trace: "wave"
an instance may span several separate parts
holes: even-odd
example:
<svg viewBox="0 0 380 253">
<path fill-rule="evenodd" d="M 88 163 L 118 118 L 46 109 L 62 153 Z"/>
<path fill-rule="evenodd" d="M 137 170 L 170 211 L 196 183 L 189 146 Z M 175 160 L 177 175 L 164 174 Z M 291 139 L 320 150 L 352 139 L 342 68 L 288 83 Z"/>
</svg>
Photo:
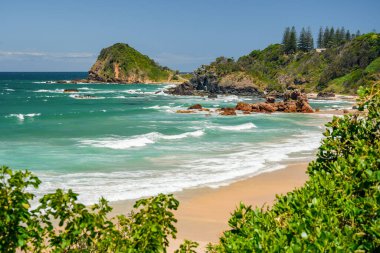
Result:
<svg viewBox="0 0 380 253">
<path fill-rule="evenodd" d="M 161 139 L 166 140 L 170 140 L 181 139 L 189 137 L 199 137 L 203 135 L 205 131 L 199 130 L 192 132 L 188 132 L 176 135 L 165 135 L 157 132 L 153 132 L 141 135 L 134 136 L 129 138 L 123 138 L 117 137 L 105 138 L 97 140 L 83 140 L 79 141 L 80 145 L 96 147 L 102 148 L 106 148 L 120 150 L 146 146 L 148 144 L 152 144 L 156 142 Z"/>
<path fill-rule="evenodd" d="M 40 84 L 54 84 L 57 82 L 55 81 L 36 81 L 31 83 Z"/>
<path fill-rule="evenodd" d="M 224 130 L 235 131 L 244 130 L 253 129 L 251 128 L 256 128 L 258 127 L 254 124 L 250 122 L 249 123 L 241 124 L 242 125 L 230 126 L 218 126 L 217 128 Z"/>
<path fill-rule="evenodd" d="M 46 90 L 48 89 L 40 89 L 32 92 L 41 93 L 63 93 L 64 91 L 64 89 Z"/>
<path fill-rule="evenodd" d="M 241 178 L 284 168 L 281 162 L 288 160 L 294 162 L 295 156 L 290 155 L 296 152 L 302 153 L 303 161 L 309 160 L 313 151 L 317 148 L 322 135 L 318 133 L 302 132 L 280 141 L 263 143 L 240 143 L 235 149 L 229 144 L 218 146 L 219 154 L 210 156 L 205 155 L 200 156 L 176 155 L 167 154 L 165 157 L 151 158 L 152 162 L 156 164 L 172 164 L 170 168 L 158 169 L 130 170 L 126 168 L 123 170 L 106 172 L 76 173 L 67 173 L 63 174 L 42 172 L 37 174 L 42 181 L 39 191 L 39 195 L 51 192 L 56 188 L 72 189 L 80 194 L 79 199 L 86 204 L 94 204 L 101 195 L 111 201 L 140 198 L 161 193 L 170 193 L 196 187 L 210 187 L 215 188 L 229 184 Z M 140 146 L 154 142 L 153 137 L 166 136 L 158 133 L 151 133 L 144 135 L 122 140 L 115 139 L 104 142 L 91 142 L 91 144 L 102 145 L 108 145 L 112 147 L 118 147 L 123 143 L 125 148 L 127 142 Z M 203 131 L 197 131 L 192 133 L 186 133 L 176 136 L 199 135 Z M 203 147 L 196 147 L 198 151 Z"/>
<path fill-rule="evenodd" d="M 4 91 L 12 92 L 16 91 L 14 89 L 6 88 L 5 87 Z"/>
<path fill-rule="evenodd" d="M 98 97 L 94 96 L 84 95 L 71 94 L 71 95 L 68 96 L 75 99 L 93 100 L 100 99 L 105 99 L 105 97 Z"/>
<path fill-rule="evenodd" d="M 10 117 L 15 117 L 22 121 L 26 118 L 24 117 L 27 117 L 31 118 L 36 116 L 40 116 L 42 114 L 38 113 L 31 113 L 29 114 L 10 114 L 6 116 L 7 118 Z"/>
</svg>

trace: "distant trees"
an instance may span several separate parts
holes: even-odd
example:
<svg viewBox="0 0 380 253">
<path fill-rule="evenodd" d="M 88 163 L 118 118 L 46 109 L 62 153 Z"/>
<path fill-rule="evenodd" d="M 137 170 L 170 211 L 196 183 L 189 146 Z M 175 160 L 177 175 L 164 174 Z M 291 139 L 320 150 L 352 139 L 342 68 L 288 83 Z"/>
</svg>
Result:
<svg viewBox="0 0 380 253">
<path fill-rule="evenodd" d="M 314 39 L 310 27 L 306 29 L 303 27 L 298 38 L 295 26 L 290 27 L 286 27 L 283 36 L 282 43 L 284 47 L 284 53 L 289 54 L 295 53 L 297 50 L 301 51 L 306 52 L 310 51 L 314 49 Z M 361 35 L 361 32 L 358 30 L 355 34 L 347 30 L 343 27 L 339 28 L 329 27 L 320 27 L 317 40 L 316 42 L 317 48 L 329 48 L 341 45 L 348 41 L 349 41 L 356 37 Z"/>
<path fill-rule="evenodd" d="M 319 30 L 317 45 L 318 48 L 330 48 L 332 47 L 341 45 L 348 41 L 349 41 L 358 36 L 362 33 L 360 33 L 359 29 L 356 34 L 351 34 L 349 30 L 345 30 L 345 28 L 344 27 L 338 28 L 330 27 L 332 28 L 326 27 L 323 30 L 322 26 Z"/>
<path fill-rule="evenodd" d="M 307 52 L 313 49 L 314 49 L 314 40 L 311 31 L 310 27 L 307 28 L 309 29 L 302 28 L 298 41 L 298 50 L 302 51 Z"/>
<path fill-rule="evenodd" d="M 283 37 L 283 41 L 284 49 L 285 53 L 289 54 L 293 53 L 297 51 L 297 36 L 295 27 L 293 26 L 291 29 L 288 27 L 285 29 Z"/>
</svg>

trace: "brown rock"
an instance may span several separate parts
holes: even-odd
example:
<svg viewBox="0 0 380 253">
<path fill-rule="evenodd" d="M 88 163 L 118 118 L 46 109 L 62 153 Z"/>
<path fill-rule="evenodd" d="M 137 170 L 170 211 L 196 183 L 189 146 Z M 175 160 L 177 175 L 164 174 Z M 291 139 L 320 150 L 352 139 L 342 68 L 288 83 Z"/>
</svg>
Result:
<svg viewBox="0 0 380 253">
<path fill-rule="evenodd" d="M 242 102 L 238 102 L 235 108 L 237 110 L 245 111 L 248 112 L 252 111 L 252 107 L 251 104 L 246 103 Z"/>
<path fill-rule="evenodd" d="M 194 113 L 194 111 L 190 110 L 177 110 L 176 113 Z"/>
<path fill-rule="evenodd" d="M 202 110 L 203 106 L 202 108 L 202 105 L 198 104 L 196 104 L 191 106 L 187 109 L 193 109 Z"/>
<path fill-rule="evenodd" d="M 271 113 L 272 112 L 276 111 L 276 110 L 271 104 L 265 103 L 259 103 L 258 106 L 259 104 L 259 108 L 261 112 Z"/>
<path fill-rule="evenodd" d="M 228 116 L 232 116 L 236 115 L 236 111 L 235 108 L 222 108 L 220 111 L 220 115 Z"/>
</svg>

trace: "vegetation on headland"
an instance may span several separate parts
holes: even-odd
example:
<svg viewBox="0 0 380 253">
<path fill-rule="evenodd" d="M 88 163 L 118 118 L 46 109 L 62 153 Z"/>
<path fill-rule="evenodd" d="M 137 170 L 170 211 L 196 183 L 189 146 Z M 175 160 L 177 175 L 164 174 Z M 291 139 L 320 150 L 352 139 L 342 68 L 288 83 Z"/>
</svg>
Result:
<svg viewBox="0 0 380 253">
<path fill-rule="evenodd" d="M 234 80 L 233 76 L 246 76 L 251 82 L 250 86 L 263 91 L 283 91 L 290 86 L 295 86 L 299 89 L 303 89 L 307 92 L 330 92 L 350 94 L 355 94 L 359 86 L 367 86 L 374 81 L 380 80 L 380 71 L 379 67 L 380 55 L 380 34 L 374 33 L 352 35 L 348 38 L 347 30 L 342 29 L 326 28 L 325 32 L 321 33 L 317 43 L 325 48 L 313 49 L 313 40 L 310 30 L 302 29 L 301 34 L 298 38 L 294 27 L 285 29 L 283 44 L 273 44 L 262 50 L 254 50 L 250 54 L 240 57 L 237 61 L 232 58 L 220 57 L 208 65 L 203 65 L 194 72 L 195 77 L 186 86 L 204 89 L 210 89 L 207 84 L 211 81 L 217 85 L 223 83 L 224 79 Z M 198 80 L 206 80 L 204 84 Z"/>
<path fill-rule="evenodd" d="M 208 252 L 377 252 L 380 248 L 380 90 L 380 83 L 376 83 L 373 87 L 359 90 L 360 99 L 359 106 L 360 113 L 345 116 L 341 118 L 335 117 L 327 126 L 325 137 L 318 151 L 317 159 L 309 164 L 308 171 L 309 179 L 302 188 L 297 189 L 283 196 L 278 196 L 274 205 L 270 208 L 254 208 L 241 204 L 229 220 L 230 230 L 225 232 L 217 245 L 208 245 Z M 30 203 L 35 196 L 30 190 L 39 186 L 40 180 L 28 171 L 13 171 L 4 165 L 0 170 L 0 252 L 9 252 L 23 251 L 32 252 L 166 252 L 170 236 L 175 237 L 177 231 L 174 225 L 176 221 L 172 211 L 177 209 L 179 204 L 171 195 L 161 195 L 137 201 L 130 216 L 121 215 L 114 219 L 108 219 L 107 215 L 112 209 L 103 197 L 98 203 L 89 208 L 78 202 L 77 195 L 70 190 L 66 192 L 60 189 L 41 198 L 37 208 L 31 210 Z M 176 252 L 193 252 L 198 244 L 190 241 L 185 241 Z"/>
<path fill-rule="evenodd" d="M 121 43 L 117 43 L 109 47 L 102 49 L 95 64 L 92 67 L 89 72 L 89 79 L 91 80 L 105 82 L 119 82 L 136 83 L 168 81 L 175 75 L 175 72 L 166 67 L 163 67 L 147 56 L 142 54 L 127 44 Z"/>
</svg>

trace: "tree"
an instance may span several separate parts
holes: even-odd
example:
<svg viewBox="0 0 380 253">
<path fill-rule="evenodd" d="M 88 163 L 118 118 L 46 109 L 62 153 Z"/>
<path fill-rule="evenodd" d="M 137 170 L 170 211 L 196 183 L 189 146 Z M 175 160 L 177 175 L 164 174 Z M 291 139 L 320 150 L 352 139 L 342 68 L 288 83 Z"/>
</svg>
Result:
<svg viewBox="0 0 380 253">
<path fill-rule="evenodd" d="M 326 48 L 327 48 L 330 40 L 330 34 L 328 26 L 327 28 L 326 26 L 324 31 L 323 38 L 323 47 Z"/>
<path fill-rule="evenodd" d="M 289 41 L 289 52 L 291 53 L 295 53 L 297 50 L 297 36 L 295 27 L 293 26 L 291 29 Z"/>
<path fill-rule="evenodd" d="M 307 44 L 307 37 L 306 33 L 305 28 L 302 28 L 298 41 L 298 49 L 305 52 L 308 51 Z"/>
<path fill-rule="evenodd" d="M 319 48 L 323 48 L 324 47 L 323 38 L 323 29 L 324 28 L 320 27 L 318 35 L 317 43 L 317 47 Z"/>
<path fill-rule="evenodd" d="M 289 43 L 290 35 L 290 28 L 288 27 L 286 27 L 284 32 L 283 35 L 282 43 L 284 46 L 288 44 Z"/>
<path fill-rule="evenodd" d="M 349 30 L 347 30 L 345 35 L 345 39 L 346 41 L 350 41 L 351 39 L 351 35 Z"/>
<path fill-rule="evenodd" d="M 310 51 L 314 49 L 314 41 L 313 36 L 311 30 L 311 29 L 309 26 L 306 32 L 306 43 L 307 51 Z"/>
<path fill-rule="evenodd" d="M 296 52 L 297 48 L 297 38 L 296 33 L 294 25 L 291 29 L 288 26 L 284 31 L 282 44 L 284 45 L 284 51 L 286 54 L 290 54 Z"/>
</svg>

